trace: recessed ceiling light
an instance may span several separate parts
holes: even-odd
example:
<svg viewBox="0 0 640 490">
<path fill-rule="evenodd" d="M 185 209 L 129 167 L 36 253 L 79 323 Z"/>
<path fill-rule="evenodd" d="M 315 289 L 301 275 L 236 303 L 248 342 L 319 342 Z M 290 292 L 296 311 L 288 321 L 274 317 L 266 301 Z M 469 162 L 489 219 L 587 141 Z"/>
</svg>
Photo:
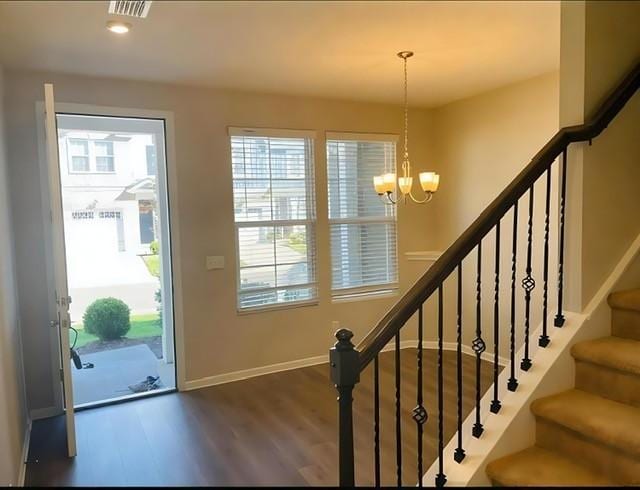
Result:
<svg viewBox="0 0 640 490">
<path fill-rule="evenodd" d="M 108 21 L 106 26 L 109 31 L 119 34 L 123 34 L 128 33 L 131 27 L 131 24 L 125 22 L 115 21 Z"/>
</svg>

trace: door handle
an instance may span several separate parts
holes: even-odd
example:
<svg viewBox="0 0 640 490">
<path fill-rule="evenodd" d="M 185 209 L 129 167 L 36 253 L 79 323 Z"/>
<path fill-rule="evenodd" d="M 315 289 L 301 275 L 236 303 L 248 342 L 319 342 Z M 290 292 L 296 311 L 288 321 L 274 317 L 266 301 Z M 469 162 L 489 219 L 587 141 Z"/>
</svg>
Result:
<svg viewBox="0 0 640 490">
<path fill-rule="evenodd" d="M 59 325 L 59 321 L 55 320 L 53 320 L 49 322 L 49 326 L 52 328 L 57 328 Z"/>
</svg>

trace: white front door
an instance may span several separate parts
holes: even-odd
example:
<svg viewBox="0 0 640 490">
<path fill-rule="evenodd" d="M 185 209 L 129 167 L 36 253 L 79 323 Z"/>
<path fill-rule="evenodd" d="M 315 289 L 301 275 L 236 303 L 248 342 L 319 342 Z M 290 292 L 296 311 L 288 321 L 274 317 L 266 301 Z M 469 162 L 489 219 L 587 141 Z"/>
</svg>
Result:
<svg viewBox="0 0 640 490">
<path fill-rule="evenodd" d="M 51 325 L 57 328 L 59 337 L 61 358 L 60 363 L 61 381 L 63 386 L 68 455 L 73 458 L 76 454 L 75 424 L 69 334 L 70 321 L 69 308 L 70 299 L 68 291 L 65 252 L 65 247 L 59 163 L 57 129 L 54 98 L 53 85 L 45 83 L 45 125 L 46 147 L 49 181 L 52 233 L 56 312 L 56 318 L 51 319 Z"/>
</svg>

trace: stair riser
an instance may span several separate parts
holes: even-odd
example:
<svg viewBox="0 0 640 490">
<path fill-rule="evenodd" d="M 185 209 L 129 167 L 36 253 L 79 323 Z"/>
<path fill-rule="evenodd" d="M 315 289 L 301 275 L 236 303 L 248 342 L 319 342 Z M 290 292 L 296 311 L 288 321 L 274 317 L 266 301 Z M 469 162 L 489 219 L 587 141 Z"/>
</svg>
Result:
<svg viewBox="0 0 640 490">
<path fill-rule="evenodd" d="M 540 447 L 557 452 L 566 456 L 577 462 L 593 469 L 609 479 L 629 485 L 640 485 L 640 458 L 635 458 L 617 449 L 600 443 L 590 438 L 559 425 L 537 417 L 536 430 L 536 444 Z"/>
<path fill-rule="evenodd" d="M 575 363 L 576 367 L 575 388 L 585 391 L 616 401 L 630 405 L 640 407 L 640 376 L 612 369 L 592 363 L 576 360 Z"/>
<path fill-rule="evenodd" d="M 612 309 L 612 334 L 617 337 L 627 338 L 640 341 L 640 312 L 626 310 Z"/>
</svg>

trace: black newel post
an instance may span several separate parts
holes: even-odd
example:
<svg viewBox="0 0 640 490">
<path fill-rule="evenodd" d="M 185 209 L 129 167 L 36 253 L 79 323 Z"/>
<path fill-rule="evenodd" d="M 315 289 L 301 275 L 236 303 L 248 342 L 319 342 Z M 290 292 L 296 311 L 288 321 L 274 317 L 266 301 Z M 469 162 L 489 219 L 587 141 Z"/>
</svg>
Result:
<svg viewBox="0 0 640 490">
<path fill-rule="evenodd" d="M 339 486 L 344 487 L 355 487 L 352 400 L 352 392 L 354 387 L 359 381 L 359 355 L 351 341 L 353 334 L 349 329 L 339 329 L 335 335 L 337 341 L 334 347 L 330 349 L 330 361 L 331 379 L 338 392 L 338 405 L 339 417 L 338 437 L 339 459 Z"/>
</svg>

